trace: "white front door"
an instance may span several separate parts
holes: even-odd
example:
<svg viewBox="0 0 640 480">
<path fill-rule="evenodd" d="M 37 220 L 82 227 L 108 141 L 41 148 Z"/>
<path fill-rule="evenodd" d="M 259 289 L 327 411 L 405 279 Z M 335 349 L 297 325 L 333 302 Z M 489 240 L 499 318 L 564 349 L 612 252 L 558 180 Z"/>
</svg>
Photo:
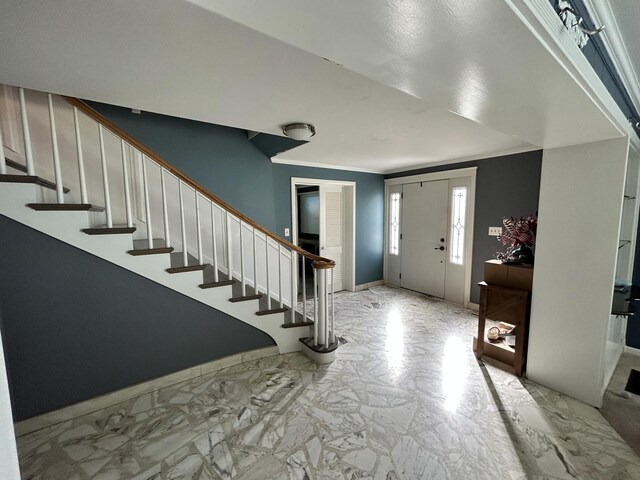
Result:
<svg viewBox="0 0 640 480">
<path fill-rule="evenodd" d="M 332 274 L 334 291 L 339 291 L 343 290 L 343 269 L 344 265 L 343 252 L 344 237 L 343 206 L 343 187 L 331 185 L 320 185 L 319 189 L 320 207 L 320 255 L 336 262 L 336 267 L 331 270 Z"/>
<path fill-rule="evenodd" d="M 402 222 L 400 248 L 401 262 L 400 285 L 405 288 L 442 298 L 445 296 L 445 274 L 446 268 L 448 193 L 449 185 L 448 179 L 403 185 L 402 198 Z"/>
</svg>

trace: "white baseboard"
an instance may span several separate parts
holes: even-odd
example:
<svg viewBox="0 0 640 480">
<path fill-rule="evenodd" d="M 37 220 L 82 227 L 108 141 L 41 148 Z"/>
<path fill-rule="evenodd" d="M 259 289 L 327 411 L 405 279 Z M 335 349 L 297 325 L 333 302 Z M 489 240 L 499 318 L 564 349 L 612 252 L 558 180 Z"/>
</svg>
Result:
<svg viewBox="0 0 640 480">
<path fill-rule="evenodd" d="M 625 345 L 623 350 L 625 354 L 626 353 L 631 353 L 629 354 L 640 356 L 640 349 L 639 349 Z"/>
<path fill-rule="evenodd" d="M 359 291 L 366 290 L 372 287 L 384 285 L 385 283 L 383 279 L 376 281 L 358 285 L 356 285 L 355 290 L 357 292 Z"/>
<path fill-rule="evenodd" d="M 479 311 L 479 304 L 471 302 L 470 301 L 467 305 L 467 309 L 468 308 L 475 311 Z"/>
<path fill-rule="evenodd" d="M 15 432 L 18 437 L 59 423 L 115 405 L 178 383 L 205 375 L 227 367 L 268 357 L 278 355 L 279 351 L 278 346 L 272 346 L 232 355 L 170 374 L 119 390 L 25 420 L 15 424 Z"/>
</svg>

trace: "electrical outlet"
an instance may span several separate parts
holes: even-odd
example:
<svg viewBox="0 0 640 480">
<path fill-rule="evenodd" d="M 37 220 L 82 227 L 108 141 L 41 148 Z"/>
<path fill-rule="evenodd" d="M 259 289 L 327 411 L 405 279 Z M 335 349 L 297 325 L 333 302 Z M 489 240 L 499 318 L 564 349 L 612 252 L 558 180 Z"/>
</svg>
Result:
<svg viewBox="0 0 640 480">
<path fill-rule="evenodd" d="M 285 237 L 289 237 L 290 235 L 290 229 L 285 227 L 284 232 Z"/>
<path fill-rule="evenodd" d="M 488 235 L 491 236 L 498 236 L 502 234 L 502 227 L 489 227 L 489 231 Z"/>
</svg>

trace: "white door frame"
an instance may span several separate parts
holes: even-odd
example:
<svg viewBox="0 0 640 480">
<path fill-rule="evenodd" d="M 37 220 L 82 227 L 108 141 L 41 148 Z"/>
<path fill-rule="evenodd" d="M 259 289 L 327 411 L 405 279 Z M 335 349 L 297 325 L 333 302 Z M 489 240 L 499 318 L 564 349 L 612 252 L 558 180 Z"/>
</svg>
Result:
<svg viewBox="0 0 640 480">
<path fill-rule="evenodd" d="M 468 307 L 470 303 L 471 283 L 471 276 L 473 260 L 473 246 L 474 224 L 475 200 L 477 166 L 465 168 L 394 178 L 385 180 L 385 200 L 384 231 L 384 261 L 383 268 L 385 283 L 387 282 L 388 246 L 389 245 L 388 230 L 389 202 L 389 186 L 438 180 L 448 180 L 456 178 L 469 178 L 469 199 L 467 212 L 468 218 L 465 240 L 465 256 L 467 260 L 464 264 L 465 268 L 464 302 L 464 306 Z"/>
<path fill-rule="evenodd" d="M 296 186 L 315 186 L 328 185 L 349 187 L 343 190 L 345 206 L 344 210 L 345 214 L 343 219 L 345 236 L 343 250 L 343 285 L 345 290 L 354 291 L 356 287 L 355 280 L 355 242 L 356 238 L 355 234 L 356 214 L 356 182 L 350 181 L 345 181 L 291 177 L 291 200 L 292 224 L 291 236 L 293 245 L 297 245 L 298 237 L 297 229 L 298 225 L 297 215 L 298 213 L 296 190 Z"/>
</svg>

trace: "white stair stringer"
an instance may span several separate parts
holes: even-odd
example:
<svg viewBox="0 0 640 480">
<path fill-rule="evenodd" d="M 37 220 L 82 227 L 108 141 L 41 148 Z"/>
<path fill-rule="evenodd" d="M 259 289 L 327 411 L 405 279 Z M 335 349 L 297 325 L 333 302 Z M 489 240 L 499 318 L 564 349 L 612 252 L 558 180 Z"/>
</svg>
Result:
<svg viewBox="0 0 640 480">
<path fill-rule="evenodd" d="M 40 202 L 46 193 L 44 188 L 34 184 L 10 183 L 0 183 L 0 213 L 16 221 L 144 277 L 236 318 L 268 334 L 276 343 L 281 354 L 298 351 L 302 349 L 299 339 L 310 334 L 309 327 L 289 328 L 281 328 L 285 321 L 283 312 L 261 316 L 255 315 L 259 308 L 259 300 L 253 300 L 233 303 L 228 300 L 232 297 L 232 286 L 225 286 L 208 289 L 198 288 L 203 279 L 201 271 L 170 274 L 164 270 L 170 267 L 170 254 L 163 254 L 140 256 L 133 256 L 127 253 L 133 246 L 133 234 L 115 234 L 103 236 L 88 235 L 80 230 L 90 227 L 91 219 L 97 214 L 84 211 L 35 211 L 25 205 L 29 203 Z"/>
</svg>

